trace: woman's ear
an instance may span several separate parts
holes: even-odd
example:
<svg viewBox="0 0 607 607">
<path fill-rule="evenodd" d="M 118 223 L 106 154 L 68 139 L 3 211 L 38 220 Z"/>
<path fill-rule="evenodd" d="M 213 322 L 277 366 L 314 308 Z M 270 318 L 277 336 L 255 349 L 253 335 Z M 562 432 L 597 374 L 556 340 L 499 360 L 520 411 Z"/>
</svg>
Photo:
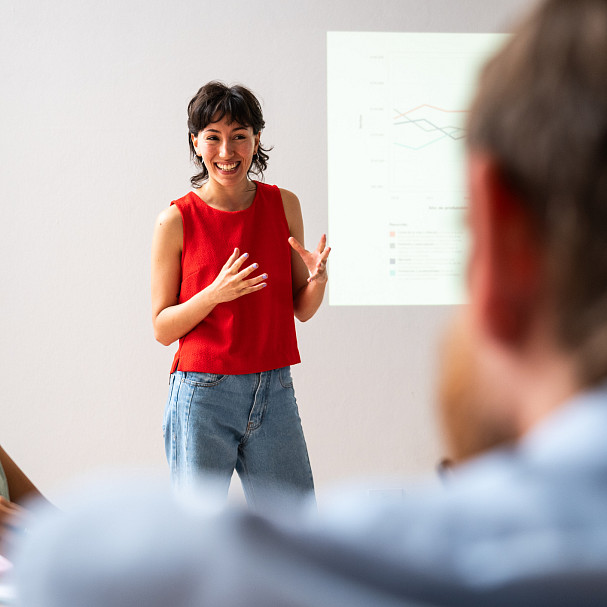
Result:
<svg viewBox="0 0 607 607">
<path fill-rule="evenodd" d="M 193 135 L 195 134 L 190 134 L 191 139 L 192 143 L 193 146 L 197 155 L 197 156 L 201 156 L 201 154 L 198 149 L 198 136 Z"/>
</svg>

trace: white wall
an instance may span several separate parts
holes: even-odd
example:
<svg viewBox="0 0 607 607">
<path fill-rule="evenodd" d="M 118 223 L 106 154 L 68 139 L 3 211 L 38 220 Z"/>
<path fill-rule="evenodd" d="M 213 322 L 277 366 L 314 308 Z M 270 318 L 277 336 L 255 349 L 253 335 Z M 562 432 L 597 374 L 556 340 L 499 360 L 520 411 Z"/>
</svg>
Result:
<svg viewBox="0 0 607 607">
<path fill-rule="evenodd" d="M 63 483 L 99 468 L 141 467 L 165 471 L 161 421 L 173 348 L 162 348 L 152 337 L 149 296 L 149 248 L 154 218 L 171 200 L 187 193 L 190 175 L 185 122 L 187 102 L 202 83 L 215 78 L 249 85 L 262 99 L 267 125 L 262 140 L 274 147 L 266 180 L 294 190 L 302 202 L 309 244 L 327 230 L 326 103 L 325 44 L 326 30 L 430 31 L 506 31 L 512 16 L 530 0 L 233 0 L 229 2 L 142 0 L 103 2 L 96 0 L 2 0 L 0 23 L 0 155 L 1 235 L 0 240 L 2 416 L 0 442 L 51 498 Z M 297 326 L 303 363 L 294 369 L 297 394 L 318 486 L 360 473 L 416 473 L 430 469 L 441 454 L 432 410 L 435 346 L 451 308 L 345 308 L 324 306 L 312 322 Z"/>
</svg>

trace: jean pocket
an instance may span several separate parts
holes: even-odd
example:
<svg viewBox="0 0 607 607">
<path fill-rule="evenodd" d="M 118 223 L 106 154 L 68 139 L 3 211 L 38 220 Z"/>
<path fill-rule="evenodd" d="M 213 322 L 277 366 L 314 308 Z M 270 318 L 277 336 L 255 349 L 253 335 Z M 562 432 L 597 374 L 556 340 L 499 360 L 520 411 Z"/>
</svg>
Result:
<svg viewBox="0 0 607 607">
<path fill-rule="evenodd" d="M 290 366 L 279 368 L 279 379 L 282 386 L 286 388 L 290 388 L 293 387 L 293 381 Z"/>
<path fill-rule="evenodd" d="M 202 372 L 185 372 L 184 374 L 183 381 L 188 384 L 194 386 L 210 387 L 218 384 L 224 380 L 229 375 L 221 374 L 217 374 Z"/>
</svg>

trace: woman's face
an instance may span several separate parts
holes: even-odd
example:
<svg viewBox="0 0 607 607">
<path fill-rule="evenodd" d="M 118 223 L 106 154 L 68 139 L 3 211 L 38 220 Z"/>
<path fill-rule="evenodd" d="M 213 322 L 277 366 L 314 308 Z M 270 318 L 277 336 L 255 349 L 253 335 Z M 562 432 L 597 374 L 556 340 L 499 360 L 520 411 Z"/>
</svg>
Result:
<svg viewBox="0 0 607 607">
<path fill-rule="evenodd" d="M 224 186 L 234 185 L 248 179 L 247 174 L 253 158 L 259 144 L 260 134 L 255 135 L 251 127 L 246 127 L 236 122 L 229 122 L 229 116 L 224 116 L 220 121 L 210 123 L 199 132 L 197 136 L 192 135 L 192 142 L 197 153 L 202 159 L 209 174 L 209 179 L 215 181 Z"/>
</svg>

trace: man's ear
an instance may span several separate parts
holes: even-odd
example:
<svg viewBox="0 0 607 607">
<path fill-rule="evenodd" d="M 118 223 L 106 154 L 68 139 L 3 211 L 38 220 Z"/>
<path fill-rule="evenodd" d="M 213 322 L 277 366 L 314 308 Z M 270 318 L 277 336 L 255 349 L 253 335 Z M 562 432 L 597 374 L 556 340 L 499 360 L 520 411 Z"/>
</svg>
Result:
<svg viewBox="0 0 607 607">
<path fill-rule="evenodd" d="M 533 218 L 520 196 L 513 191 L 498 164 L 490 156 L 472 155 L 469 160 L 470 216 L 473 243 L 469 271 L 471 304 L 484 329 L 494 339 L 509 347 L 521 346 L 528 334 L 530 325 L 539 302 L 541 270 L 541 245 Z"/>
</svg>

